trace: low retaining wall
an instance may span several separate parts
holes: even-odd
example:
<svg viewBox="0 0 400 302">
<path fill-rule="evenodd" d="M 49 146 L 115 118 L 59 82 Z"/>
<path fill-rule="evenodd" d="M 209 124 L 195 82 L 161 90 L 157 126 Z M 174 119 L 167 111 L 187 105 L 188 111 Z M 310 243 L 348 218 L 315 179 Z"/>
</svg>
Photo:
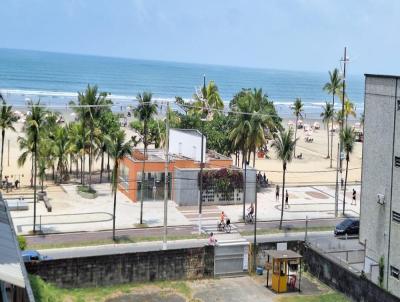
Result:
<svg viewBox="0 0 400 302">
<path fill-rule="evenodd" d="M 303 254 L 304 259 L 307 265 L 307 268 L 310 273 L 329 286 L 343 293 L 355 301 L 368 302 L 384 301 L 387 302 L 399 302 L 399 299 L 370 281 L 354 273 L 328 257 L 324 255 L 320 252 L 310 247 L 305 246 Z"/>
<path fill-rule="evenodd" d="M 214 273 L 214 248 L 209 246 L 198 248 L 194 248 L 160 251 L 110 255 L 65 259 L 48 260 L 37 263 L 26 263 L 26 267 L 29 273 L 38 275 L 44 280 L 55 284 L 60 287 L 69 288 L 110 285 L 132 282 L 141 282 L 163 280 L 197 279 L 209 277 L 213 277 Z"/>
</svg>

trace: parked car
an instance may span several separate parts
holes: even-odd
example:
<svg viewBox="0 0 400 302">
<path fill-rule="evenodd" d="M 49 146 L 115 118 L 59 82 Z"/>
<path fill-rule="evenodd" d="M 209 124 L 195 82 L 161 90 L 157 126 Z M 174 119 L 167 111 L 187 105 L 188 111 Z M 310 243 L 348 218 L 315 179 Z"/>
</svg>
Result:
<svg viewBox="0 0 400 302">
<path fill-rule="evenodd" d="M 337 236 L 340 235 L 346 235 L 344 234 L 351 235 L 358 235 L 359 233 L 359 220 L 357 219 L 351 218 L 347 218 L 337 225 L 336 226 L 334 230 L 334 234 Z"/>
<path fill-rule="evenodd" d="M 51 259 L 51 257 L 43 255 L 41 255 L 38 251 L 32 250 L 25 250 L 27 251 L 22 251 L 21 254 L 24 262 L 31 262 L 38 261 L 47 260 Z"/>
</svg>

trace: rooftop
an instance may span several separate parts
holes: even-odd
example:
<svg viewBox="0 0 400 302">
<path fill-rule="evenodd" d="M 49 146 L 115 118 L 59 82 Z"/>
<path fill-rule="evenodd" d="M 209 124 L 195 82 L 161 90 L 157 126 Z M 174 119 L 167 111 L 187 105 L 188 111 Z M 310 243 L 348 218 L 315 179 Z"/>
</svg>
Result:
<svg viewBox="0 0 400 302">
<path fill-rule="evenodd" d="M 8 210 L 5 202 L 0 194 L 0 263 L 0 280 L 4 281 L 11 284 L 24 288 L 26 287 L 24 275 L 23 270 L 24 268 L 17 243 L 12 223 L 8 213 Z"/>
<path fill-rule="evenodd" d="M 166 158 L 165 157 L 165 149 L 148 149 L 146 156 L 146 161 L 155 162 L 165 162 Z M 223 155 L 213 150 L 207 150 L 206 157 L 206 162 L 212 160 L 231 160 L 231 158 Z M 130 159 L 134 161 L 143 161 L 143 149 L 134 149 L 134 150 Z M 185 160 L 195 160 L 193 159 L 182 155 L 176 154 L 169 154 L 170 158 L 169 159 L 170 161 Z"/>
<path fill-rule="evenodd" d="M 268 255 L 275 259 L 298 259 L 303 257 L 299 254 L 291 250 L 267 250 L 267 255 Z"/>
</svg>

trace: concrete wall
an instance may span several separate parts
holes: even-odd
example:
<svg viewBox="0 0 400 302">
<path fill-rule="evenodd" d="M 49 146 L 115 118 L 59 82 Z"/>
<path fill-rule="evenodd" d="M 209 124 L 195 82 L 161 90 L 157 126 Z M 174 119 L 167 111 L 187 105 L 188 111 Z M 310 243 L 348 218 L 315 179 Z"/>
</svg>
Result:
<svg viewBox="0 0 400 302">
<path fill-rule="evenodd" d="M 132 282 L 143 282 L 161 280 L 165 280 L 196 279 L 210 277 L 214 276 L 214 247 L 206 246 L 201 248 L 193 248 L 174 250 L 144 252 L 140 253 L 121 254 L 89 257 L 42 261 L 38 263 L 27 263 L 26 266 L 29 273 L 38 275 L 46 281 L 51 282 L 63 288 L 69 288 L 110 285 Z"/>
<path fill-rule="evenodd" d="M 400 99 L 400 79 L 393 77 L 371 76 L 367 74 L 365 85 L 365 113 L 362 173 L 360 226 L 360 242 L 367 242 L 366 256 L 368 260 L 378 262 L 382 255 L 385 260 L 385 285 L 389 284 L 388 289 L 400 297 L 400 281 L 390 276 L 388 269 L 392 265 L 400 269 L 400 225 L 391 221 L 391 209 L 400 212 L 400 168 L 394 168 L 394 156 L 400 156 L 400 115 L 397 109 L 397 99 Z M 377 194 L 383 194 L 385 198 L 385 205 L 377 204 Z"/>
<path fill-rule="evenodd" d="M 370 281 L 357 275 L 329 258 L 321 254 L 315 250 L 309 247 L 305 247 L 303 258 L 307 265 L 307 269 L 310 273 L 329 286 L 343 293 L 355 301 L 372 302 L 382 301 L 389 302 L 399 302 L 400 300 L 390 293 L 379 287 Z"/>
</svg>

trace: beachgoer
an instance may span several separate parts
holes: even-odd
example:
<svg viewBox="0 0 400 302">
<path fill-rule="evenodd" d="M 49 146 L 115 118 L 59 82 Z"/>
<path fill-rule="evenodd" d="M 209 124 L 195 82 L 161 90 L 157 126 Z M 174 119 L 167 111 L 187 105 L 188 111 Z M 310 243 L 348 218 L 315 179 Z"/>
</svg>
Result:
<svg viewBox="0 0 400 302">
<path fill-rule="evenodd" d="M 215 246 L 217 244 L 217 240 L 214 236 L 213 232 L 211 232 L 208 240 L 208 245 Z"/>
<path fill-rule="evenodd" d="M 264 183 L 267 183 L 266 176 L 265 172 L 264 171 L 263 178 Z"/>
<path fill-rule="evenodd" d="M 341 178 L 341 188 L 343 188 L 344 184 L 344 180 L 345 179 Z"/>
<path fill-rule="evenodd" d="M 19 179 L 15 180 L 15 188 L 17 189 L 19 184 L 19 180 L 17 180 Z"/>
<path fill-rule="evenodd" d="M 288 204 L 289 195 L 288 197 L 288 192 L 286 189 L 285 203 L 285 207 L 288 208 L 289 208 L 289 202 Z"/>
<path fill-rule="evenodd" d="M 279 201 L 279 185 L 276 185 L 276 201 Z"/>
<path fill-rule="evenodd" d="M 353 187 L 352 198 L 352 205 L 356 205 L 356 191 Z"/>
</svg>

